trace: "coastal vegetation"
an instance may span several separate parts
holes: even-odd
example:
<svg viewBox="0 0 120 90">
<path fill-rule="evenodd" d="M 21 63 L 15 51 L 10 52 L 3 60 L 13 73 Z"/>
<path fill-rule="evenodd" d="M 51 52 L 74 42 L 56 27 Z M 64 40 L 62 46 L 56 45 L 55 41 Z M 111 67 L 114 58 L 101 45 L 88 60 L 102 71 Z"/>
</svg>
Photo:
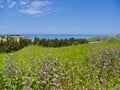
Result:
<svg viewBox="0 0 120 90">
<path fill-rule="evenodd" d="M 119 90 L 120 88 L 120 43 L 118 39 L 117 38 L 117 42 L 116 39 L 112 41 L 111 42 L 110 37 L 106 38 L 108 39 L 105 38 L 106 41 L 101 41 L 101 43 L 97 43 L 89 44 L 90 43 L 83 44 L 60 47 L 61 48 L 57 47 L 56 48 L 52 47 L 46 47 L 35 44 L 32 44 L 16 52 L 4 53 L 0 54 L 0 90 Z M 115 35 L 114 38 L 116 37 Z"/>
<path fill-rule="evenodd" d="M 0 35 L 0 53 L 10 52 L 15 51 L 17 51 L 29 45 L 37 45 L 47 47 L 59 47 L 66 46 L 75 45 L 88 43 L 87 39 L 77 39 L 73 38 L 67 39 L 56 39 L 58 38 L 52 39 L 46 39 L 44 38 L 40 39 L 36 37 L 32 40 L 27 37 L 18 35 L 17 36 L 13 36 L 9 35 L 10 36 L 6 35 L 2 35 L 1 37 Z"/>
</svg>

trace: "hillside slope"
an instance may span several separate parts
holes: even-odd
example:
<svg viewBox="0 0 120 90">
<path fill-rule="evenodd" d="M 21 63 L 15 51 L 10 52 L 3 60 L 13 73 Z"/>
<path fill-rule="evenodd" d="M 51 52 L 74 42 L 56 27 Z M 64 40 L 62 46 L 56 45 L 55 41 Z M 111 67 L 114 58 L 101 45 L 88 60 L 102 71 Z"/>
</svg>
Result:
<svg viewBox="0 0 120 90">
<path fill-rule="evenodd" d="M 114 42 L 109 43 L 89 44 L 85 44 L 76 46 L 72 46 L 57 48 L 49 48 L 37 46 L 29 46 L 19 51 L 6 54 L 1 54 L 0 57 L 0 89 L 2 90 L 3 88 L 8 90 L 12 89 L 17 90 L 27 89 L 40 90 L 48 90 L 52 89 L 57 90 L 73 90 L 73 89 L 77 90 L 81 89 L 82 90 L 88 89 L 89 90 L 97 89 L 106 90 L 104 89 L 115 90 L 120 89 L 120 82 L 119 77 L 120 79 L 119 71 L 120 73 L 120 66 L 119 68 L 120 62 L 120 43 L 116 42 Z"/>
</svg>

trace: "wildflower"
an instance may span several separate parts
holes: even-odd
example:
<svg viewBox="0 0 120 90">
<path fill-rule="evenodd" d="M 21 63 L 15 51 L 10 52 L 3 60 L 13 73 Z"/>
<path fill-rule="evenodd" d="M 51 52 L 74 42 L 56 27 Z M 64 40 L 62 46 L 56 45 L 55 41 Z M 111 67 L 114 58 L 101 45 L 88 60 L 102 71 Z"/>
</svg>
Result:
<svg viewBox="0 0 120 90">
<path fill-rule="evenodd" d="M 100 82 L 103 83 L 107 82 L 106 81 L 106 79 L 102 78 L 100 78 Z"/>
<path fill-rule="evenodd" d="M 65 90 L 61 88 L 60 90 Z"/>
<path fill-rule="evenodd" d="M 56 71 L 55 67 L 54 69 L 53 67 L 53 71 Z"/>
<path fill-rule="evenodd" d="M 27 90 L 31 90 L 33 89 L 29 86 L 28 85 Z"/>
<path fill-rule="evenodd" d="M 53 82 L 56 81 L 56 78 L 53 78 Z"/>
<path fill-rule="evenodd" d="M 107 50 L 105 50 L 105 53 L 107 54 L 111 53 Z"/>
<path fill-rule="evenodd" d="M 57 87 L 61 85 L 60 84 L 56 84 Z"/>
<path fill-rule="evenodd" d="M 16 74 L 20 73 L 18 72 L 20 71 L 16 70 Z"/>
<path fill-rule="evenodd" d="M 24 85 L 26 85 L 26 82 L 21 83 Z"/>
<path fill-rule="evenodd" d="M 25 86 L 23 86 L 22 90 L 26 90 Z"/>
<path fill-rule="evenodd" d="M 59 83 L 57 84 L 58 83 L 53 83 L 53 85 L 57 87 L 61 85 Z"/>
<path fill-rule="evenodd" d="M 60 75 L 55 75 L 56 78 L 60 77 L 58 76 Z"/>
<path fill-rule="evenodd" d="M 43 74 L 46 74 L 46 72 L 43 72 Z"/>
<path fill-rule="evenodd" d="M 109 64 L 109 62 L 104 62 L 104 67 L 107 67 Z"/>
</svg>

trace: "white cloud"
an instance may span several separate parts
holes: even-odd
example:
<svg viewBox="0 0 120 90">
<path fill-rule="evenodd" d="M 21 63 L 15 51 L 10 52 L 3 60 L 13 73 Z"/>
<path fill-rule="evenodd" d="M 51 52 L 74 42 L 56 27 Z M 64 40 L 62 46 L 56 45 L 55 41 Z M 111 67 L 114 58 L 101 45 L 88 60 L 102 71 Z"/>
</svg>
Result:
<svg viewBox="0 0 120 90">
<path fill-rule="evenodd" d="M 20 5 L 23 7 L 18 11 L 23 14 L 36 15 L 40 15 L 48 13 L 50 10 L 49 8 L 48 10 L 48 8 L 50 4 L 50 2 L 46 1 L 35 1 L 29 2 L 25 1 L 27 2 L 23 1 L 25 2 L 21 1 Z"/>
<path fill-rule="evenodd" d="M 3 0 L 0 0 L 0 8 L 2 8 L 6 7 L 10 9 L 11 8 L 15 8 L 16 7 L 17 12 L 21 13 L 21 14 L 36 15 L 41 15 L 50 13 L 51 9 L 51 5 L 52 5 L 50 1 L 46 0 L 5 0 L 7 1 Z"/>
<path fill-rule="evenodd" d="M 3 8 L 5 6 L 1 5 L 0 8 Z"/>
<path fill-rule="evenodd" d="M 3 8 L 4 7 L 2 3 L 3 3 L 3 0 L 0 0 L 0 8 Z"/>
<path fill-rule="evenodd" d="M 19 11 L 23 14 L 35 15 L 38 15 L 42 13 L 42 11 L 40 10 L 30 8 L 28 9 L 24 9 Z"/>
<path fill-rule="evenodd" d="M 37 7 L 41 7 L 49 5 L 49 2 L 45 1 L 34 1 L 31 3 L 31 7 L 35 7 L 33 8 Z"/>
<path fill-rule="evenodd" d="M 21 0 L 20 5 L 27 5 L 27 2 L 23 1 L 22 2 Z"/>
<path fill-rule="evenodd" d="M 16 2 L 14 1 L 8 4 L 9 9 L 10 8 L 13 8 L 16 4 Z"/>
</svg>

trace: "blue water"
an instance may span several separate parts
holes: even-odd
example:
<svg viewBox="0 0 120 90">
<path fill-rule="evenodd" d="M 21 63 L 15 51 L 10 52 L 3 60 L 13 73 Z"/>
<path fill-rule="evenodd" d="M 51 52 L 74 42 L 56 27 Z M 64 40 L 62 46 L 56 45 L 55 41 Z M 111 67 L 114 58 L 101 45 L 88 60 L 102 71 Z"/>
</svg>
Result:
<svg viewBox="0 0 120 90">
<path fill-rule="evenodd" d="M 35 36 L 39 38 L 53 39 L 57 38 L 58 39 L 66 39 L 73 38 L 78 39 L 83 38 L 81 39 L 85 38 L 84 39 L 93 37 L 97 37 L 106 36 L 104 35 L 77 35 L 63 34 L 20 34 L 23 36 L 27 36 L 31 39 L 34 39 L 35 37 Z"/>
</svg>

